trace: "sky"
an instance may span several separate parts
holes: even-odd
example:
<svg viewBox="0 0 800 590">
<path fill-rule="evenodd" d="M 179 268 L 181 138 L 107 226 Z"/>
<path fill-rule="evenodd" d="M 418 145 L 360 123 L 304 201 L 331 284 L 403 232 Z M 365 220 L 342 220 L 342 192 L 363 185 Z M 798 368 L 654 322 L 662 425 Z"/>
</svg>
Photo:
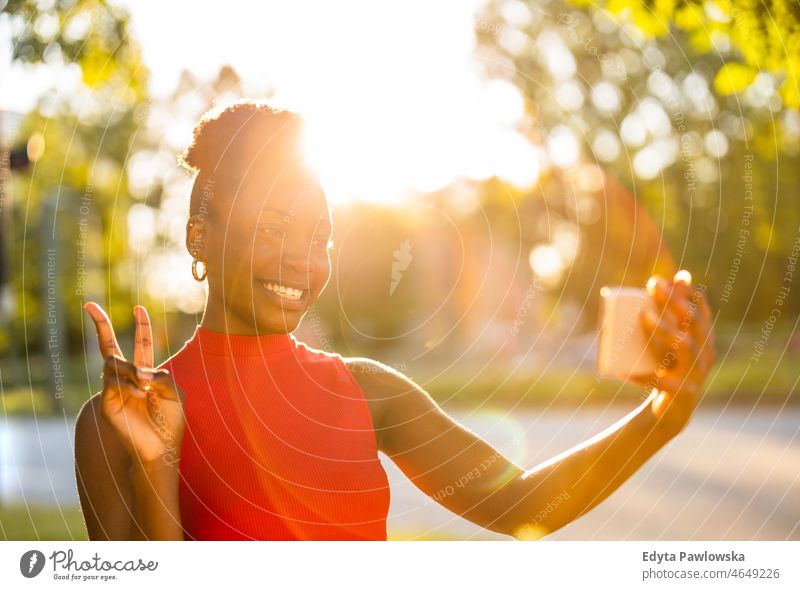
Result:
<svg viewBox="0 0 800 590">
<path fill-rule="evenodd" d="M 211 79 L 222 65 L 231 64 L 249 88 L 258 93 L 273 87 L 277 103 L 300 112 L 309 123 L 308 155 L 319 167 L 327 194 L 333 202 L 355 198 L 390 202 L 409 191 L 435 191 L 460 176 L 479 180 L 495 174 L 522 188 L 537 182 L 544 155 L 513 129 L 523 115 L 523 100 L 514 86 L 504 80 L 483 80 L 473 53 L 475 45 L 475 12 L 486 0 L 407 1 L 402 3 L 294 0 L 290 2 L 201 1 L 188 3 L 115 0 L 129 9 L 133 30 L 151 74 L 151 92 L 157 97 L 167 96 L 174 87 L 183 68 L 203 79 Z M 33 73 L 10 65 L 7 46 L 0 49 L 0 85 L 6 79 L 15 92 L 0 98 L 5 109 L 21 111 L 29 107 L 36 95 L 54 83 L 70 86 L 52 72 Z"/>
</svg>

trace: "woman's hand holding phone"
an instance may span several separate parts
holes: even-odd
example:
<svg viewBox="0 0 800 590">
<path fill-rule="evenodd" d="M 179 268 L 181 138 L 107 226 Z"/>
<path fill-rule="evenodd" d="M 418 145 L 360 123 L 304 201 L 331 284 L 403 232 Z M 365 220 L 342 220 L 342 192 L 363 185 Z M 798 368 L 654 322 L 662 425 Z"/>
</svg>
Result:
<svg viewBox="0 0 800 590">
<path fill-rule="evenodd" d="M 647 284 L 647 292 L 654 301 L 658 314 L 646 309 L 640 316 L 649 347 L 657 361 L 658 365 L 655 375 L 630 378 L 634 381 L 648 387 L 655 395 L 652 408 L 657 418 L 678 432 L 687 424 L 699 402 L 705 380 L 716 359 L 711 312 L 704 293 L 691 284 L 691 274 L 685 270 L 679 270 L 671 281 L 656 275 L 650 278 Z"/>
<path fill-rule="evenodd" d="M 96 302 L 88 302 L 83 306 L 95 323 L 101 353 L 104 359 L 102 400 L 101 407 L 102 413 L 128 451 L 135 465 L 137 461 L 147 468 L 162 460 L 167 466 L 178 463 L 185 424 L 183 405 L 183 392 L 175 385 L 167 369 L 154 370 L 152 330 L 147 310 L 141 306 L 134 307 L 136 322 L 135 349 L 133 364 L 126 360 L 121 351 L 108 316 Z"/>
</svg>

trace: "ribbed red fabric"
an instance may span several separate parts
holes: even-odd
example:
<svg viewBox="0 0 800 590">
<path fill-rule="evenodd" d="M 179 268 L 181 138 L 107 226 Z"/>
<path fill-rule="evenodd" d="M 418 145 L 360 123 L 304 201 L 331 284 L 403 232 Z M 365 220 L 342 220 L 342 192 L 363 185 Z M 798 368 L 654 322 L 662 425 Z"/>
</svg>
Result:
<svg viewBox="0 0 800 590">
<path fill-rule="evenodd" d="M 185 540 L 386 540 L 386 522 L 390 497 L 386 474 L 378 457 L 373 423 L 364 394 L 339 355 L 311 348 L 290 334 L 234 335 L 212 331 L 198 324 L 193 335 L 178 352 L 158 367 L 168 369 L 185 394 L 186 430 L 181 449 L 180 472 L 180 507 Z"/>
</svg>

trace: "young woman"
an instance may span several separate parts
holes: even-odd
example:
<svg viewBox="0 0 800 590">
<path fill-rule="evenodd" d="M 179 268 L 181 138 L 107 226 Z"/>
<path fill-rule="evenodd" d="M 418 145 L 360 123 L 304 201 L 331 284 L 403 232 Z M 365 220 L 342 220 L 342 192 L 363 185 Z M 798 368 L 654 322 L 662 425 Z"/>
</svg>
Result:
<svg viewBox="0 0 800 590">
<path fill-rule="evenodd" d="M 606 498 L 687 424 L 696 406 L 706 376 L 715 359 L 709 309 L 703 296 L 681 272 L 673 281 L 653 276 L 647 286 L 662 312 L 659 319 L 643 319 L 655 355 L 666 361 L 649 383 L 646 401 L 599 435 L 527 472 L 445 414 L 423 389 L 401 373 L 368 358 L 347 358 L 310 348 L 291 335 L 330 279 L 331 214 L 317 178 L 301 159 L 302 120 L 295 114 L 259 101 L 243 101 L 206 114 L 195 128 L 193 142 L 181 156 L 182 164 L 196 173 L 185 242 L 194 260 L 192 271 L 197 281 L 208 280 L 208 297 L 203 319 L 185 345 L 159 367 L 154 367 L 151 327 L 146 309 L 137 305 L 134 360 L 125 360 L 106 314 L 94 301 L 84 305 L 96 326 L 104 367 L 104 387 L 81 408 L 76 425 L 76 472 L 81 503 L 90 539 L 259 540 L 298 539 L 385 540 L 390 489 L 376 452 L 383 451 L 424 492 L 455 513 L 487 529 L 522 539 L 538 538 L 570 523 Z"/>
</svg>

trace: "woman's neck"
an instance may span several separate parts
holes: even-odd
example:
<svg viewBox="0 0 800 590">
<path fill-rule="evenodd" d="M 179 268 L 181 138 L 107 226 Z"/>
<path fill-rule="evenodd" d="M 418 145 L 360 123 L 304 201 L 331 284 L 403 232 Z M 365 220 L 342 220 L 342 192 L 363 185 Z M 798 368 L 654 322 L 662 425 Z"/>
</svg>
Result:
<svg viewBox="0 0 800 590">
<path fill-rule="evenodd" d="M 205 328 L 212 331 L 231 335 L 258 336 L 272 334 L 284 334 L 292 330 L 277 330 L 262 326 L 256 325 L 253 318 L 244 319 L 229 310 L 220 309 L 221 306 L 215 305 L 209 301 L 203 314 L 200 325 Z"/>
</svg>

